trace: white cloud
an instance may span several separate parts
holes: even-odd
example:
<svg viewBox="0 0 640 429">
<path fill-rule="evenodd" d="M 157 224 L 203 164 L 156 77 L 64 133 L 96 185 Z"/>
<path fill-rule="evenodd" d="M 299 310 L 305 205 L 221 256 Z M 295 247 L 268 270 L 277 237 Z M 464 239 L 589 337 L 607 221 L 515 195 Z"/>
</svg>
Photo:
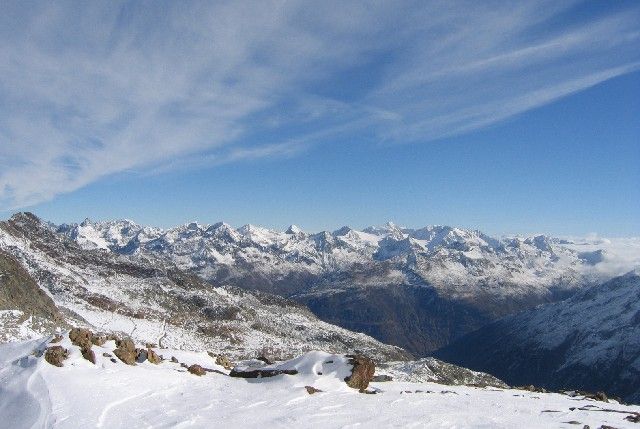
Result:
<svg viewBox="0 0 640 429">
<path fill-rule="evenodd" d="M 34 6 L 19 2 L 7 5 L 0 20 L 0 209 L 28 206 L 79 188 L 108 175 L 129 170 L 158 172 L 171 168 L 296 154 L 309 144 L 362 131 L 373 132 L 379 139 L 395 142 L 427 141 L 480 128 L 638 68 L 639 9 L 588 19 L 559 19 L 574 3 L 540 0 L 514 5 L 489 2 L 319 3 L 273 1 L 205 3 L 44 3 Z"/>
</svg>

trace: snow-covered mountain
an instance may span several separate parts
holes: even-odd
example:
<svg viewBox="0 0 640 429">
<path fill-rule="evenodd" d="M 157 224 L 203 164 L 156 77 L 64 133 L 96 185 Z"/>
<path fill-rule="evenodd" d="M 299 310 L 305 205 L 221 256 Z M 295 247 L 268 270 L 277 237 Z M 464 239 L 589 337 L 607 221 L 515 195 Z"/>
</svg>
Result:
<svg viewBox="0 0 640 429">
<path fill-rule="evenodd" d="M 0 342 L 32 338 L 50 332 L 54 326 L 86 326 L 99 331 L 124 333 L 135 340 L 154 342 L 164 347 L 186 350 L 213 350 L 235 359 L 262 355 L 278 358 L 290 357 L 309 350 L 348 352 L 359 350 L 381 360 L 409 358 L 409 354 L 400 348 L 383 344 L 366 335 L 352 332 L 319 320 L 306 308 L 290 300 L 258 292 L 253 293 L 231 287 L 213 287 L 192 274 L 184 272 L 168 261 L 153 261 L 97 250 L 86 250 L 61 235 L 52 232 L 50 227 L 31 214 L 18 214 L 0 225 Z"/>
<path fill-rule="evenodd" d="M 579 292 L 567 300 L 542 306 L 502 319 L 465 336 L 437 353 L 438 357 L 464 366 L 494 374 L 510 383 L 518 385 L 533 383 L 551 388 L 598 389 L 613 393 L 635 403 L 640 403 L 640 271 L 633 271 L 602 284 Z"/>
<path fill-rule="evenodd" d="M 401 228 L 391 223 L 358 231 L 347 226 L 333 232 L 307 233 L 294 226 L 282 232 L 250 225 L 236 229 L 222 222 L 211 225 L 203 225 L 195 222 L 166 230 L 140 226 L 130 221 L 94 222 L 87 220 L 80 224 L 52 226 L 53 230 L 72 239 L 85 249 L 103 249 L 108 252 L 170 262 L 212 283 L 274 293 L 303 303 L 322 319 L 356 331 L 365 332 L 385 342 L 401 346 L 419 355 L 425 355 L 458 337 L 502 316 L 543 303 L 565 298 L 580 288 L 598 283 L 640 265 L 640 240 L 562 240 L 545 236 L 494 238 L 480 232 L 445 226 L 432 226 L 419 229 Z"/>
</svg>

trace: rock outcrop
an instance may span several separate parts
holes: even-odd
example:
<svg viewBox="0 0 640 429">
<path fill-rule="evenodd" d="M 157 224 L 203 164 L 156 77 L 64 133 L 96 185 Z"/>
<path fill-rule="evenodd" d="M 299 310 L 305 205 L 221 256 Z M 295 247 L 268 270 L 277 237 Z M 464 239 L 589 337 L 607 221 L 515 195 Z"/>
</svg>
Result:
<svg viewBox="0 0 640 429">
<path fill-rule="evenodd" d="M 344 379 L 349 387 L 357 389 L 361 392 L 364 392 L 373 378 L 375 371 L 375 363 L 370 358 L 359 355 L 349 355 L 349 363 L 353 365 L 352 374 Z"/>
<path fill-rule="evenodd" d="M 206 374 L 206 370 L 201 366 L 197 364 L 191 364 L 187 369 L 189 373 L 199 376 L 202 376 Z"/>
<path fill-rule="evenodd" d="M 135 365 L 137 358 L 138 354 L 135 345 L 131 339 L 127 338 L 123 339 L 116 340 L 116 348 L 113 353 L 124 363 L 130 365 Z"/>
<path fill-rule="evenodd" d="M 44 356 L 45 360 L 52 365 L 59 367 L 63 367 L 63 361 L 68 358 L 69 354 L 68 350 L 61 346 L 53 346 L 46 349 Z"/>
</svg>

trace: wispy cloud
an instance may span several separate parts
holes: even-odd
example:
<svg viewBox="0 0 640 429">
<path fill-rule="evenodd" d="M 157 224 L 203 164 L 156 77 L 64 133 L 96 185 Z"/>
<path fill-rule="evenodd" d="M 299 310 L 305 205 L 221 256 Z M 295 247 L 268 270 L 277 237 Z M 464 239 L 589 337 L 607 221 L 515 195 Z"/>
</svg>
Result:
<svg viewBox="0 0 640 429">
<path fill-rule="evenodd" d="M 363 2 L 286 2 L 278 1 L 203 3 L 196 2 L 8 3 L 0 20 L 0 208 L 14 208 L 42 202 L 112 174 L 128 170 L 161 172 L 168 168 L 225 163 L 267 157 L 295 155 L 311 144 L 364 132 L 388 142 L 423 142 L 483 127 L 638 68 L 640 39 L 640 8 L 581 18 L 570 15 L 575 3 L 540 0 L 518 4 L 486 2 Z"/>
</svg>

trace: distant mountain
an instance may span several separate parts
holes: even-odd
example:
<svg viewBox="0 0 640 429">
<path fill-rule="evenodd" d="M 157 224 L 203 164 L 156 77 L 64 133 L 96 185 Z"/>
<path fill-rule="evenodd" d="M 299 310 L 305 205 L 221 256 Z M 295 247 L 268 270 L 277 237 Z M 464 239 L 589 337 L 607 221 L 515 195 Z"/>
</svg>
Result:
<svg viewBox="0 0 640 429">
<path fill-rule="evenodd" d="M 276 294 L 305 304 L 321 319 L 402 347 L 418 355 L 425 355 L 497 318 L 540 304 L 566 298 L 582 287 L 593 285 L 610 278 L 631 263 L 617 264 L 618 255 L 610 242 L 561 240 L 545 236 L 494 238 L 480 232 L 445 226 L 432 226 L 419 229 L 402 228 L 391 223 L 358 231 L 346 226 L 333 232 L 306 233 L 295 225 L 282 232 L 249 225 L 236 229 L 222 222 L 211 225 L 203 225 L 195 222 L 166 230 L 140 226 L 131 221 L 95 222 L 87 220 L 80 224 L 50 226 L 51 230 L 72 240 L 85 249 L 96 249 L 146 260 L 170 263 L 215 285 L 228 285 Z M 630 248 L 640 250 L 640 242 L 629 241 Z"/>
<path fill-rule="evenodd" d="M 554 389 L 561 388 L 601 390 L 618 395 L 631 402 L 640 403 L 640 272 L 636 271 L 613 279 L 603 284 L 581 291 L 570 298 L 560 302 L 544 305 L 502 319 L 465 336 L 434 354 L 439 358 L 477 370 L 491 373 L 514 385 L 535 384 Z"/>
</svg>

